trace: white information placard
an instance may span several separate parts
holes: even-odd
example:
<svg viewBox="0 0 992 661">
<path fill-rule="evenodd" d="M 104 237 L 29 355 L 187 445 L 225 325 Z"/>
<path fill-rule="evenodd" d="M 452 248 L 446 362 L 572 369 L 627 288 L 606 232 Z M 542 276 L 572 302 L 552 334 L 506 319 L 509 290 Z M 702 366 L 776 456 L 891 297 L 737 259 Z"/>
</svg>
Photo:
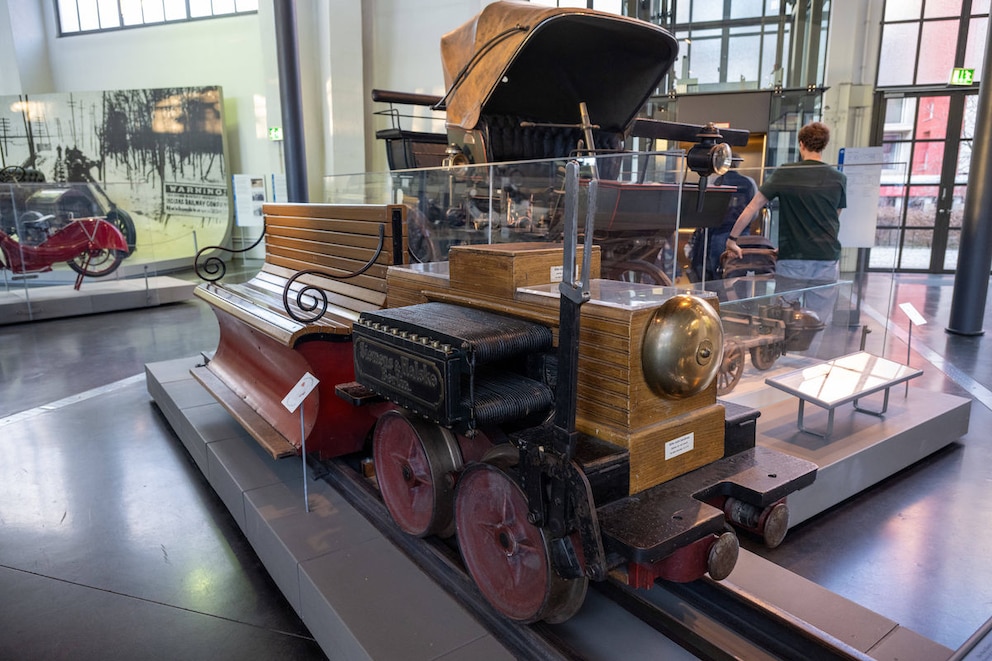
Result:
<svg viewBox="0 0 992 661">
<path fill-rule="evenodd" d="M 235 219 L 238 226 L 242 227 L 263 225 L 263 214 L 262 207 L 266 200 L 265 180 L 262 176 L 243 174 L 234 174 L 232 178 L 233 184 L 233 194 L 235 206 Z"/>
<path fill-rule="evenodd" d="M 307 372 L 301 378 L 293 388 L 284 398 L 281 403 L 289 412 L 294 412 L 318 384 L 320 382 L 311 373 Z"/>
<path fill-rule="evenodd" d="M 915 308 L 910 302 L 899 303 L 900 309 L 904 312 L 913 324 L 919 326 L 925 325 L 927 321 Z"/>
<path fill-rule="evenodd" d="M 883 159 L 884 159 L 883 147 L 868 147 L 864 148 L 844 148 L 840 150 L 840 168 L 847 178 L 847 207 L 841 212 L 839 239 L 843 247 L 869 248 L 874 246 Z"/>
</svg>

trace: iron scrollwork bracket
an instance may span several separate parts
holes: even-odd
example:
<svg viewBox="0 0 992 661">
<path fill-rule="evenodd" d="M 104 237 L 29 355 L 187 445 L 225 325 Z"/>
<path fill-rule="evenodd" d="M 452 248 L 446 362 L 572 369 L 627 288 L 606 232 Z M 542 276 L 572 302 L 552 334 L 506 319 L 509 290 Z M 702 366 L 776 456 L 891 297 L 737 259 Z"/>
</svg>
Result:
<svg viewBox="0 0 992 661">
<path fill-rule="evenodd" d="M 197 276 L 204 281 L 213 283 L 223 278 L 226 273 L 226 265 L 222 259 L 216 255 L 212 255 L 201 262 L 201 257 L 206 251 L 221 250 L 233 254 L 238 254 L 245 253 L 253 249 L 259 245 L 265 236 L 265 225 L 263 222 L 263 230 L 254 243 L 249 247 L 237 250 L 217 245 L 204 247 L 197 252 L 194 259 L 194 269 Z"/>
<path fill-rule="evenodd" d="M 319 270 L 305 270 L 297 272 L 289 279 L 284 287 L 282 297 L 284 309 L 291 318 L 300 323 L 312 323 L 320 319 L 327 311 L 328 301 L 326 292 L 318 286 L 306 284 L 297 291 L 295 298 L 296 307 L 305 313 L 310 313 L 316 311 L 316 313 L 308 316 L 299 314 L 291 305 L 289 299 L 292 287 L 297 280 L 305 275 L 315 275 L 333 279 L 342 280 L 356 277 L 364 273 L 376 263 L 380 256 L 385 244 L 385 224 L 380 224 L 378 234 L 378 245 L 374 254 L 365 265 L 356 271 L 344 274 L 333 274 Z M 314 300 L 308 301 L 304 300 L 304 296 L 309 296 Z"/>
</svg>

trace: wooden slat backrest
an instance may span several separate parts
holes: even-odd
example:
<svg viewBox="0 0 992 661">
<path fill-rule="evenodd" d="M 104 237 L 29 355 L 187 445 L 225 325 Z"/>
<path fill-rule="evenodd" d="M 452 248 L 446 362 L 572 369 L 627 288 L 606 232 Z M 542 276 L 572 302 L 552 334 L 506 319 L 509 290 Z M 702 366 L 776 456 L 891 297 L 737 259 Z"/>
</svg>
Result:
<svg viewBox="0 0 992 661">
<path fill-rule="evenodd" d="M 290 277 L 298 271 L 317 270 L 339 276 L 357 272 L 374 256 L 379 244 L 380 226 L 384 231 L 382 250 L 375 264 L 359 276 L 339 280 L 314 276 L 304 276 L 301 280 L 347 297 L 382 305 L 383 297 L 357 292 L 361 288 L 384 294 L 386 269 L 389 265 L 405 263 L 407 251 L 405 206 L 399 205 L 276 204 L 263 205 L 266 221 L 266 263 L 263 269 L 277 276 Z"/>
</svg>

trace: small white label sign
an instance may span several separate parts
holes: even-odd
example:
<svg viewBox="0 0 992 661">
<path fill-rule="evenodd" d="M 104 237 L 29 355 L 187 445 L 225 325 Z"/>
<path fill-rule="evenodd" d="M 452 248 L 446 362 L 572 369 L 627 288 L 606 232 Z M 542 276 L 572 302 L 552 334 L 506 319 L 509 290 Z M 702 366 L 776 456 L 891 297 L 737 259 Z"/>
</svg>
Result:
<svg viewBox="0 0 992 661">
<path fill-rule="evenodd" d="M 665 443 L 665 461 L 686 453 L 694 449 L 694 433 L 692 432 Z"/>
<path fill-rule="evenodd" d="M 289 412 L 294 412 L 318 384 L 319 382 L 311 373 L 307 372 L 301 378 L 293 388 L 284 398 L 281 403 Z"/>
<path fill-rule="evenodd" d="M 927 321 L 915 308 L 911 303 L 907 302 L 899 304 L 900 309 L 904 312 L 913 324 L 918 326 L 925 325 Z"/>
<path fill-rule="evenodd" d="M 551 283 L 562 282 L 563 278 L 563 273 L 564 267 L 561 265 L 551 266 L 549 275 Z"/>
</svg>

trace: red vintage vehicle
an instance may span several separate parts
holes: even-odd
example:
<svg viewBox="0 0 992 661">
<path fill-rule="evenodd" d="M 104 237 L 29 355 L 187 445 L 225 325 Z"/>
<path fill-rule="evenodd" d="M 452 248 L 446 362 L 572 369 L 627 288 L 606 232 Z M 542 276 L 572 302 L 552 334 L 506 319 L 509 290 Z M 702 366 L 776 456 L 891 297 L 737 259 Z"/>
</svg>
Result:
<svg viewBox="0 0 992 661">
<path fill-rule="evenodd" d="M 128 244 L 120 230 L 104 218 L 91 217 L 72 220 L 37 243 L 20 242 L 0 230 L 0 269 L 6 268 L 17 274 L 51 271 L 53 265 L 59 262 L 66 262 L 77 274 L 74 288 L 79 290 L 84 276 L 101 277 L 114 272 L 128 253 Z M 39 214 L 37 218 L 22 219 L 21 223 L 46 225 L 49 218 Z"/>
</svg>

